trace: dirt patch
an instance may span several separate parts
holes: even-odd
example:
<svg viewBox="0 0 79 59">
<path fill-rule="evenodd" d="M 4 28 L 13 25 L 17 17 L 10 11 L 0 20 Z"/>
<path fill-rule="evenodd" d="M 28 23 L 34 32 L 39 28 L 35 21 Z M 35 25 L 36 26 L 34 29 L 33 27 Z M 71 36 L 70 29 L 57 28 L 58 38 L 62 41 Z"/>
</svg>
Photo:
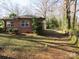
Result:
<svg viewBox="0 0 79 59">
<path fill-rule="evenodd" d="M 31 50 L 26 51 L 28 50 L 20 51 L 13 51 L 8 49 L 0 53 L 1 56 L 4 56 L 16 59 L 71 59 L 71 58 L 68 53 L 68 52 L 63 51 L 58 49 L 53 48 L 49 48 L 46 50 L 42 50 L 42 49 L 37 51 L 35 50 L 29 51 Z"/>
<path fill-rule="evenodd" d="M 49 48 L 48 51 L 45 52 L 45 51 L 36 55 L 38 57 L 40 58 L 38 59 L 47 59 L 45 58 L 50 59 L 70 59 L 70 57 L 67 52 L 57 49 L 51 48 Z"/>
</svg>

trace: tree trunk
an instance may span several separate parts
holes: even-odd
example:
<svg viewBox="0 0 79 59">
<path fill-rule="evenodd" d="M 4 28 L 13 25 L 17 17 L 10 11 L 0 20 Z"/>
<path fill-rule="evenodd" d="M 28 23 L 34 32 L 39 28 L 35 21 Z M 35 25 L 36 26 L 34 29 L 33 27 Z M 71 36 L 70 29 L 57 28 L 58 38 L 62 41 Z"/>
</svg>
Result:
<svg viewBox="0 0 79 59">
<path fill-rule="evenodd" d="M 73 28 L 73 32 L 76 38 L 76 40 L 74 44 L 75 45 L 77 45 L 78 41 L 77 33 L 76 28 L 76 22 L 77 24 L 76 17 L 76 12 L 77 4 L 77 0 L 75 0 L 74 3 L 74 9 L 73 20 L 73 24 L 72 22 L 73 27 L 71 28 Z"/>
<path fill-rule="evenodd" d="M 76 7 L 77 3 L 77 0 L 73 1 L 75 2 L 74 6 L 74 10 L 73 19 L 73 25 L 72 23 L 73 27 L 73 31 L 75 29 L 76 23 L 76 9 L 77 5 Z"/>
<path fill-rule="evenodd" d="M 4 19 L 4 30 L 6 33 L 6 21 Z"/>
<path fill-rule="evenodd" d="M 66 6 L 66 17 L 68 25 L 67 26 L 68 29 L 71 29 L 71 21 L 70 10 L 70 0 L 65 0 L 66 4 L 65 2 Z"/>
</svg>

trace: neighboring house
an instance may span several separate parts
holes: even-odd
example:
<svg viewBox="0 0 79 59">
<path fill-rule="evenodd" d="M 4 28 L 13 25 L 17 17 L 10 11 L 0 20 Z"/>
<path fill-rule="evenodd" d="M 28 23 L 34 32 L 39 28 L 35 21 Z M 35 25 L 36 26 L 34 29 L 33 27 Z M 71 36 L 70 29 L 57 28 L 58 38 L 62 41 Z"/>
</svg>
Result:
<svg viewBox="0 0 79 59">
<path fill-rule="evenodd" d="M 10 28 L 13 28 L 18 29 L 20 33 L 28 33 L 32 32 L 32 21 L 33 17 L 31 16 L 27 16 L 29 15 L 25 16 L 22 16 L 10 18 L 3 18 L 1 19 L 5 21 L 4 22 L 5 26 L 4 25 L 5 31 Z M 44 19 L 45 18 L 37 17 L 37 20 L 42 22 Z"/>
</svg>

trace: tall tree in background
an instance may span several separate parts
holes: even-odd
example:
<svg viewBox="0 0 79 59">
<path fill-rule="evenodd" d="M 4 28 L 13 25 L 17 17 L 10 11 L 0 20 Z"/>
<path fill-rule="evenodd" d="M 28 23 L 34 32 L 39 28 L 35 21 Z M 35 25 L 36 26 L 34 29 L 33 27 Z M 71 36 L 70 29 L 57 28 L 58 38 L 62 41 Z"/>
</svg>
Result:
<svg viewBox="0 0 79 59">
<path fill-rule="evenodd" d="M 70 9 L 70 0 L 64 0 L 64 4 L 65 8 L 64 6 L 65 13 L 64 11 L 65 14 L 64 15 L 66 18 L 68 24 L 67 27 L 69 30 L 71 27 L 71 22 Z"/>
<path fill-rule="evenodd" d="M 77 0 L 64 0 L 64 5 L 65 5 L 65 15 L 68 23 L 68 29 L 74 28 L 76 22 L 76 11 L 79 11 L 75 9 L 78 9 L 76 8 L 77 7 Z M 73 2 L 72 5 L 71 2 Z M 71 7 L 73 5 L 73 7 Z M 71 9 L 73 9 L 73 11 Z M 72 19 L 71 16 L 72 16 Z M 71 23 L 73 23 L 71 24 Z M 73 14 L 72 13 L 73 13 Z M 72 14 L 72 15 L 71 15 Z"/>
<path fill-rule="evenodd" d="M 76 28 L 77 18 L 76 18 L 77 6 L 77 0 L 72 1 L 74 2 L 74 6 L 73 19 L 73 24 L 72 22 L 73 27 L 72 25 L 73 31 L 73 36 L 74 36 L 76 40 L 74 44 L 75 45 L 77 45 L 78 41 L 77 33 Z"/>
<path fill-rule="evenodd" d="M 78 41 L 76 29 L 76 24 L 77 22 L 76 17 L 77 5 L 77 0 L 64 0 L 65 4 L 65 11 L 66 9 L 65 13 L 66 12 L 65 16 L 66 14 L 66 18 L 68 21 L 68 29 L 72 29 L 72 31 L 70 35 L 72 40 L 73 38 L 75 42 L 74 44 L 74 45 L 77 44 Z M 73 7 L 72 7 L 71 6 L 71 2 L 73 2 L 72 6 L 73 4 Z M 71 12 L 72 10 L 73 9 L 73 14 Z M 72 8 L 71 10 L 70 8 L 71 8 Z M 71 17 L 72 15 L 72 19 Z M 77 41 L 75 41 L 75 40 L 76 40 Z"/>
<path fill-rule="evenodd" d="M 77 22 L 76 21 L 76 17 L 77 5 L 77 0 L 74 0 L 74 10 L 73 14 L 74 12 L 73 17 L 73 28 L 74 30 Z"/>
</svg>

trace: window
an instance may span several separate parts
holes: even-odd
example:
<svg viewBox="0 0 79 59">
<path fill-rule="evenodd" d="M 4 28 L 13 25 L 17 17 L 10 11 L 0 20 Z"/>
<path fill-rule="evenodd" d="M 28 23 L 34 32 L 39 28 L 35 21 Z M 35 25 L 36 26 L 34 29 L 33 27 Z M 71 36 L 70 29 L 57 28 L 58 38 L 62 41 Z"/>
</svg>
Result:
<svg viewBox="0 0 79 59">
<path fill-rule="evenodd" d="M 12 21 L 11 23 L 11 27 L 13 27 L 14 26 Z"/>
<path fill-rule="evenodd" d="M 6 23 L 7 27 L 10 27 L 11 23 L 10 21 L 7 21 L 7 25 Z"/>
<path fill-rule="evenodd" d="M 25 20 L 22 20 L 21 23 L 21 27 L 28 27 L 29 26 L 29 22 Z"/>
<path fill-rule="evenodd" d="M 13 22 L 9 21 L 7 21 L 6 26 L 8 27 L 12 27 L 13 26 Z"/>
</svg>

